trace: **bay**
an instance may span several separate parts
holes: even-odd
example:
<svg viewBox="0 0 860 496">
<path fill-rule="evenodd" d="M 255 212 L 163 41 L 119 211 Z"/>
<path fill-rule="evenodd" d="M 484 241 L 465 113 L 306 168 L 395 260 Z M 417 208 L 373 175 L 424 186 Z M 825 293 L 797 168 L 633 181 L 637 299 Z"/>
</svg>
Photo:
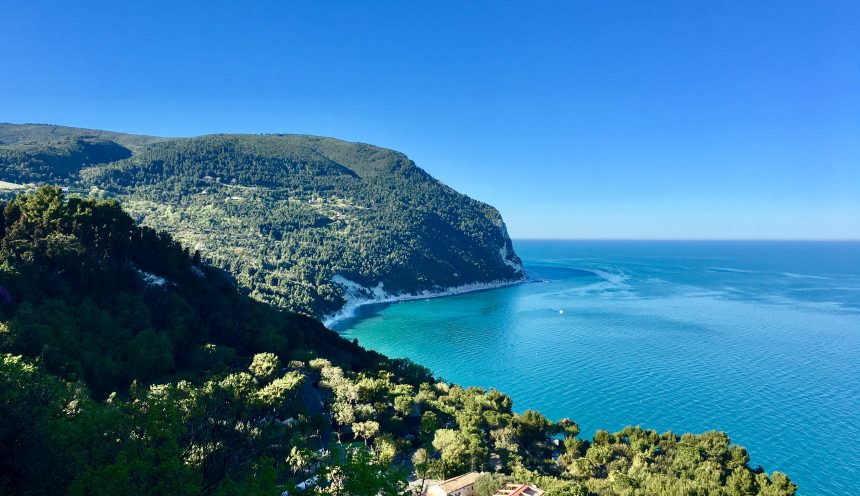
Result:
<svg viewBox="0 0 860 496">
<path fill-rule="evenodd" d="M 618 430 L 628 424 L 680 433 L 722 430 L 750 451 L 751 465 L 786 472 L 800 485 L 799 495 L 853 494 L 860 481 L 860 242 L 515 241 L 515 249 L 522 258 L 531 282 L 517 286 L 443 298 L 362 307 L 354 318 L 339 323 L 335 328 L 348 338 L 390 356 L 411 358 L 445 379 L 466 386 L 494 387 L 512 396 L 516 410 L 536 409 L 553 419 L 569 417 L 581 424 L 585 438 L 598 429 Z"/>
</svg>

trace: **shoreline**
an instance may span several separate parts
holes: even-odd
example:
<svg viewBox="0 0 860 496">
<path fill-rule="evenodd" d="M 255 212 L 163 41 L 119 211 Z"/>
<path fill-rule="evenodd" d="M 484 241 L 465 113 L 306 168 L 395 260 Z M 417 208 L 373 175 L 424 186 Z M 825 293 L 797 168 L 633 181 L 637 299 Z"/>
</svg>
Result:
<svg viewBox="0 0 860 496">
<path fill-rule="evenodd" d="M 486 290 L 503 288 L 530 282 L 524 275 L 523 278 L 514 280 L 498 280 L 482 283 L 472 283 L 447 288 L 437 291 L 426 290 L 421 293 L 411 293 L 368 298 L 358 298 L 347 296 L 347 302 L 342 308 L 333 314 L 325 315 L 320 318 L 324 326 L 330 329 L 337 324 L 347 319 L 355 317 L 356 310 L 364 306 L 376 304 L 385 304 L 422 299 L 427 299 L 453 296 Z"/>
</svg>

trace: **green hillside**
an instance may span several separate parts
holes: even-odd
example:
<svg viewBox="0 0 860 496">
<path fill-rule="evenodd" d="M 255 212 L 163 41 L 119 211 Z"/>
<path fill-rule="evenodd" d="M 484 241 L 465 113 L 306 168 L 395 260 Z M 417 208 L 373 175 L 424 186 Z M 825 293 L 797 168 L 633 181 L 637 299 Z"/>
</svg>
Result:
<svg viewBox="0 0 860 496">
<path fill-rule="evenodd" d="M 748 453 L 720 432 L 678 435 L 631 427 L 615 433 L 598 431 L 591 441 L 578 438 L 579 427 L 570 420 L 551 421 L 535 411 L 515 412 L 511 399 L 499 391 L 461 387 L 433 379 L 427 370 L 404 360 L 390 360 L 347 341 L 309 317 L 279 311 L 239 293 L 226 273 L 205 263 L 166 234 L 135 224 L 116 202 L 64 198 L 59 188 L 43 188 L 0 204 L 0 494 L 145 495 L 276 495 L 393 496 L 403 494 L 408 471 L 420 478 L 445 478 L 471 470 L 499 472 L 482 480 L 483 489 L 496 488 L 511 478 L 538 484 L 551 496 L 669 495 L 792 496 L 797 488 L 784 474 L 750 468 Z"/>
<path fill-rule="evenodd" d="M 522 279 L 523 273 L 499 213 L 493 207 L 471 199 L 435 180 L 400 152 L 358 143 L 300 135 L 217 135 L 176 139 L 159 139 L 68 128 L 2 125 L 0 133 L 0 165 L 0 180 L 16 183 L 58 184 L 84 195 L 119 199 L 126 210 L 140 223 L 168 232 L 185 245 L 199 250 L 207 260 L 229 271 L 256 299 L 315 316 L 335 313 L 349 300 L 436 291 L 451 287 Z"/>
<path fill-rule="evenodd" d="M 325 418 L 305 407 L 298 392 L 303 383 L 302 362 L 314 357 L 325 357 L 349 370 L 392 370 L 405 377 L 429 377 L 425 371 L 404 361 L 391 361 L 348 342 L 309 317 L 279 311 L 238 293 L 229 275 L 203 263 L 167 235 L 137 225 L 115 203 L 63 198 L 59 188 L 47 188 L 0 205 L 0 494 L 280 494 L 276 489 L 298 476 L 284 464 L 292 449 L 320 448 L 311 441 Z M 287 426 L 275 419 L 298 418 Z M 292 364 L 289 373 L 280 367 Z"/>
</svg>

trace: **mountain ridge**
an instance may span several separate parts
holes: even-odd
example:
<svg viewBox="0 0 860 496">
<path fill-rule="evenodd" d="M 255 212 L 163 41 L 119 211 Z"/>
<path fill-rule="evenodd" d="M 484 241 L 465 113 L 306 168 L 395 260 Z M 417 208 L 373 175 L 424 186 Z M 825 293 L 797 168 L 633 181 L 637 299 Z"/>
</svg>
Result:
<svg viewBox="0 0 860 496">
<path fill-rule="evenodd" d="M 366 144 L 316 136 L 289 134 L 216 134 L 187 138 L 159 138 L 85 129 L 51 126 L 2 124 L 0 144 L 0 181 L 61 185 L 78 194 L 98 198 L 117 198 L 138 222 L 169 233 L 217 265 L 230 271 L 254 298 L 291 310 L 321 317 L 334 315 L 350 303 L 346 287 L 336 282 L 335 275 L 355 283 L 367 299 L 380 284 L 388 295 L 416 296 L 474 284 L 515 282 L 524 278 L 524 272 L 497 209 L 459 193 L 432 177 L 401 152 Z"/>
</svg>

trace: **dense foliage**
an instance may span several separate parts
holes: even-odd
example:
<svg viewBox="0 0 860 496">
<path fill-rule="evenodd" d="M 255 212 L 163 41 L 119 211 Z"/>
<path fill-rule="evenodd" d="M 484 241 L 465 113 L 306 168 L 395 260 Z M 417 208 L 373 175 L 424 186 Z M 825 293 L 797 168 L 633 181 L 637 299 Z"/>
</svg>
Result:
<svg viewBox="0 0 860 496">
<path fill-rule="evenodd" d="M 548 495 L 715 495 L 740 496 L 756 494 L 782 496 L 795 494 L 796 486 L 783 474 L 775 472 L 770 476 L 759 468 L 751 470 L 746 449 L 731 444 L 729 437 L 723 432 L 678 435 L 631 427 L 615 433 L 598 431 L 591 441 L 578 439 L 579 426 L 568 418 L 554 423 L 535 411 L 513 412 L 511 399 L 498 391 L 475 388 L 466 389 L 442 382 L 409 384 L 388 371 L 349 373 L 323 359 L 315 359 L 309 364 L 320 371 L 322 385 L 330 391 L 329 404 L 340 435 L 359 439 L 389 458 L 410 453 L 415 474 L 420 479 L 443 479 L 469 471 L 485 471 L 499 474 L 480 479 L 477 489 L 488 496 L 511 480 L 534 483 L 546 490 Z"/>
<path fill-rule="evenodd" d="M 330 314 L 342 307 L 347 297 L 368 297 L 376 287 L 390 294 L 429 291 L 479 282 L 520 279 L 523 274 L 499 213 L 491 207 L 460 194 L 429 176 L 400 152 L 326 138 L 292 135 L 214 135 L 188 139 L 145 140 L 126 147 L 102 137 L 67 137 L 61 142 L 46 141 L 0 146 L 0 181 L 60 184 L 88 196 L 120 198 L 124 208 L 140 223 L 169 233 L 186 246 L 197 248 L 209 262 L 229 271 L 256 299 L 315 316 Z M 112 145 L 118 148 L 95 154 L 94 148 Z M 0 144 L 5 130 L 0 126 Z"/>
<path fill-rule="evenodd" d="M 0 205 L 0 494 L 137 494 L 242 495 L 267 494 L 396 495 L 404 492 L 406 475 L 411 470 L 419 479 L 444 478 L 474 469 L 499 473 L 481 480 L 478 488 L 487 493 L 510 478 L 540 485 L 550 495 L 793 495 L 797 487 L 784 475 L 750 468 L 748 453 L 720 432 L 677 435 L 630 427 L 616 433 L 598 431 L 592 440 L 580 440 L 578 424 L 566 419 L 555 422 L 534 411 L 514 412 L 511 399 L 498 391 L 461 387 L 434 380 L 427 370 L 407 361 L 389 360 L 346 341 L 308 317 L 282 312 L 240 294 L 226 274 L 205 264 L 169 236 L 135 224 L 115 202 L 64 198 L 60 189 L 48 187 Z"/>
<path fill-rule="evenodd" d="M 112 141 L 107 141 L 89 137 L 75 137 L 45 144 L 40 143 L 15 146 L 0 147 L 0 180 L 23 183 L 35 182 L 57 184 L 65 184 L 78 174 L 82 166 L 110 162 L 127 158 L 132 155 L 132 151 Z"/>
<path fill-rule="evenodd" d="M 59 188 L 47 187 L 0 205 L 0 479 L 0 494 L 275 494 L 320 470 L 349 487 L 359 482 L 387 487 L 400 483 L 401 476 L 392 476 L 373 454 L 351 450 L 318 451 L 329 446 L 319 433 L 329 422 L 319 407 L 312 408 L 314 389 L 306 384 L 302 359 L 324 356 L 352 370 L 386 369 L 418 380 L 429 376 L 426 371 L 407 362 L 390 360 L 344 340 L 311 318 L 279 311 L 240 294 L 227 275 L 204 264 L 168 236 L 136 225 L 115 201 L 65 200 Z M 311 465 L 294 461 L 312 452 L 325 462 Z"/>
<path fill-rule="evenodd" d="M 44 188 L 31 195 L 23 195 L 4 205 L 0 218 L 0 293 L 4 323 L 0 327 L 0 345 L 8 352 L 30 356 L 40 356 L 49 372 L 85 382 L 100 396 L 128 385 L 133 378 L 147 382 L 160 377 L 192 378 L 224 369 L 234 358 L 268 350 L 289 359 L 301 350 L 312 349 L 358 366 L 367 366 L 375 357 L 343 342 L 338 336 L 310 318 L 275 311 L 260 302 L 240 297 L 228 275 L 200 263 L 198 255 L 190 253 L 167 235 L 135 224 L 114 201 L 97 201 L 72 198 L 65 202 L 59 188 Z"/>
</svg>

